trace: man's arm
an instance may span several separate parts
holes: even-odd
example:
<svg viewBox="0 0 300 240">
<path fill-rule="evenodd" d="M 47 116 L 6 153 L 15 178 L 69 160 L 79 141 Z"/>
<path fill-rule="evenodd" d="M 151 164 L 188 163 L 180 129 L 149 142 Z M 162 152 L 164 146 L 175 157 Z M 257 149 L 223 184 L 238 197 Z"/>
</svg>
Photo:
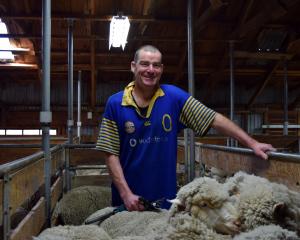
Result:
<svg viewBox="0 0 300 240">
<path fill-rule="evenodd" d="M 246 146 L 252 149 L 256 155 L 264 159 L 267 159 L 268 157 L 266 153 L 268 151 L 276 151 L 276 149 L 272 147 L 273 146 L 269 144 L 261 143 L 257 141 L 251 137 L 243 130 L 233 122 L 221 114 L 220 113 L 216 113 L 214 120 L 212 123 L 212 127 L 214 128 L 225 135 L 232 137 L 239 141 L 242 145 Z"/>
<path fill-rule="evenodd" d="M 106 164 L 108 168 L 114 184 L 117 188 L 120 195 L 124 203 L 127 210 L 130 211 L 139 211 L 144 210 L 144 208 L 139 201 L 139 196 L 135 195 L 131 190 L 128 185 L 126 180 L 121 166 L 120 161 L 118 156 L 110 153 L 106 153 Z"/>
</svg>

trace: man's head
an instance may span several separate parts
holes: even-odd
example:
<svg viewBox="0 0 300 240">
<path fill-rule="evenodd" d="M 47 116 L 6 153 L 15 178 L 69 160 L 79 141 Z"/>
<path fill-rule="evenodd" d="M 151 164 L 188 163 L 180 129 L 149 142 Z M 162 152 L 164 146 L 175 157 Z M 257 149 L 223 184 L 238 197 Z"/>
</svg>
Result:
<svg viewBox="0 0 300 240">
<path fill-rule="evenodd" d="M 149 88 L 157 87 L 163 71 L 162 56 L 161 52 L 155 47 L 150 45 L 146 45 L 141 47 L 136 51 L 134 58 L 134 61 L 131 62 L 131 71 L 133 72 L 136 84 L 144 88 L 151 87 Z"/>
</svg>

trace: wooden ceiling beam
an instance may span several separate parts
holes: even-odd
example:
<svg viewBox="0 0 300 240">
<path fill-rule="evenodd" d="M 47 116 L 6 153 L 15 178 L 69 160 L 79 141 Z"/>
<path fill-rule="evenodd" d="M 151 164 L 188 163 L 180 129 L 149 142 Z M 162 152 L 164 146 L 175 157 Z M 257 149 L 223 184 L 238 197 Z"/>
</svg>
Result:
<svg viewBox="0 0 300 240">
<path fill-rule="evenodd" d="M 274 74 L 277 69 L 281 64 L 282 61 L 277 61 L 277 62 L 274 66 L 269 72 L 264 80 L 261 84 L 257 89 L 253 95 L 250 99 L 247 105 L 248 105 L 248 108 L 252 107 L 256 99 L 262 92 L 265 88 L 272 78 Z"/>
<path fill-rule="evenodd" d="M 127 39 L 128 42 L 133 41 L 146 41 L 167 42 L 187 42 L 186 38 L 182 38 L 170 37 L 166 38 L 162 37 L 156 37 L 146 36 L 148 37 L 142 36 L 135 36 L 137 37 Z M 0 38 L 13 38 L 17 39 L 21 38 L 32 39 L 36 39 L 40 40 L 42 37 L 41 35 L 31 34 L 0 34 Z M 102 37 L 94 35 L 89 36 L 83 35 L 74 35 L 74 41 L 81 40 L 87 40 L 108 41 L 110 37 Z M 230 40 L 228 39 L 213 39 L 197 38 L 193 41 L 196 42 L 226 42 Z M 53 35 L 52 34 L 51 39 L 57 40 L 55 39 L 67 39 L 67 35 Z"/>
<path fill-rule="evenodd" d="M 64 15 L 52 14 L 51 19 L 53 21 L 67 21 L 67 19 L 72 19 L 75 21 L 84 21 L 88 20 L 90 21 L 107 22 L 111 21 L 113 15 L 93 16 L 84 14 L 70 15 Z M 186 24 L 186 19 L 171 18 L 167 19 L 160 19 L 145 15 L 146 16 L 134 15 L 129 15 L 128 17 L 130 22 L 139 22 L 137 23 L 144 22 L 154 22 L 157 24 L 173 23 L 176 24 Z M 19 14 L 11 15 L 13 14 L 7 15 L 3 14 L 0 19 L 26 20 L 31 21 L 41 21 L 42 17 L 39 15 L 25 15 Z"/>
<path fill-rule="evenodd" d="M 0 69 L 25 69 L 23 70 L 28 69 L 38 69 L 38 65 L 37 64 L 33 64 L 17 63 L 0 63 Z"/>
<path fill-rule="evenodd" d="M 288 107 L 289 109 L 293 109 L 296 108 L 300 106 L 300 95 L 297 97 L 296 98 L 293 102 L 290 103 Z"/>
<path fill-rule="evenodd" d="M 257 59 L 274 60 L 280 60 L 284 58 L 288 60 L 290 60 L 293 56 L 293 54 L 284 53 L 268 52 L 256 52 L 238 51 L 234 51 L 234 57 L 237 58 L 246 58 Z"/>
</svg>

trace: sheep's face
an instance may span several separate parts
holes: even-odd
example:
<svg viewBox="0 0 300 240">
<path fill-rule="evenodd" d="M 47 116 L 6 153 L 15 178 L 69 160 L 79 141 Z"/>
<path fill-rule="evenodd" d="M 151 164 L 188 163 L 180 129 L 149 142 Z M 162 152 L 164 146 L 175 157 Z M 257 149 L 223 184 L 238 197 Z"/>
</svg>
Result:
<svg viewBox="0 0 300 240">
<path fill-rule="evenodd" d="M 193 217 L 198 219 L 212 229 L 219 233 L 233 235 L 238 232 L 240 227 L 237 208 L 237 202 L 235 197 L 229 197 L 228 193 L 224 191 L 221 184 L 213 179 L 207 178 L 198 178 L 178 191 L 177 197 L 174 201 L 170 210 L 171 217 L 176 217 L 177 214 L 187 213 Z"/>
</svg>

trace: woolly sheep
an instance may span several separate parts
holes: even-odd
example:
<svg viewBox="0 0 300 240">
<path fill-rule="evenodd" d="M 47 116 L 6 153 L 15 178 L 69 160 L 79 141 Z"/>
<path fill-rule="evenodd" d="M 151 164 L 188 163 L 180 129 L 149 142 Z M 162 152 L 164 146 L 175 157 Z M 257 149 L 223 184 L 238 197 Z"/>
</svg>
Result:
<svg viewBox="0 0 300 240">
<path fill-rule="evenodd" d="M 159 213 L 153 212 L 121 212 L 114 215 L 106 220 L 100 225 L 113 239 L 124 240 L 137 240 L 141 239 L 146 240 L 163 240 L 167 239 L 174 240 L 190 239 L 205 240 L 221 240 L 230 239 L 232 237 L 218 234 L 212 230 L 207 228 L 207 226 L 199 220 L 187 214 L 178 214 L 169 221 L 169 216 L 167 210 L 163 210 Z"/>
<path fill-rule="evenodd" d="M 255 228 L 261 225 L 278 224 L 284 228 L 294 231 L 300 232 L 300 193 L 290 190 L 284 185 L 271 182 L 264 178 L 259 177 L 242 172 L 238 172 L 231 178 L 226 181 L 225 186 L 231 194 L 239 197 L 239 203 L 238 208 L 241 219 L 243 232 Z"/>
<path fill-rule="evenodd" d="M 63 197 L 57 204 L 55 208 L 54 212 L 51 219 L 59 218 L 61 224 L 66 225 L 79 225 L 91 214 L 96 211 L 105 207 L 110 206 L 111 202 L 111 191 L 109 187 L 91 186 L 84 186 L 75 188 L 70 191 L 66 194 Z"/>
<path fill-rule="evenodd" d="M 243 233 L 240 234 L 234 237 L 233 240 L 300 240 L 299 236 L 298 238 L 295 232 L 287 231 L 289 230 L 284 229 L 277 225 L 266 225 L 264 226 L 260 226 L 249 232 Z"/>
<path fill-rule="evenodd" d="M 170 210 L 170 216 L 173 217 L 182 212 L 190 213 L 192 217 L 197 218 L 208 226 L 208 228 L 212 229 L 219 233 L 226 234 L 234 234 L 239 232 L 239 218 L 237 208 L 237 202 L 235 196 L 230 197 L 227 190 L 223 188 L 222 184 L 213 179 L 205 177 L 194 179 L 194 180 L 180 189 L 175 200 L 174 200 Z"/>
<path fill-rule="evenodd" d="M 32 239 L 37 240 L 112 240 L 106 232 L 101 228 L 97 226 L 93 225 L 89 225 L 73 226 L 66 225 L 64 226 L 59 226 L 46 229 L 37 237 Z"/>
<path fill-rule="evenodd" d="M 112 216 L 101 223 L 100 226 L 113 238 L 124 236 L 143 236 L 150 235 L 160 232 L 160 228 L 167 225 L 168 219 L 168 214 L 167 210 L 163 210 L 160 212 L 154 212 L 146 211 L 142 212 L 134 211 L 130 212 L 126 211 L 120 212 Z"/>
</svg>

